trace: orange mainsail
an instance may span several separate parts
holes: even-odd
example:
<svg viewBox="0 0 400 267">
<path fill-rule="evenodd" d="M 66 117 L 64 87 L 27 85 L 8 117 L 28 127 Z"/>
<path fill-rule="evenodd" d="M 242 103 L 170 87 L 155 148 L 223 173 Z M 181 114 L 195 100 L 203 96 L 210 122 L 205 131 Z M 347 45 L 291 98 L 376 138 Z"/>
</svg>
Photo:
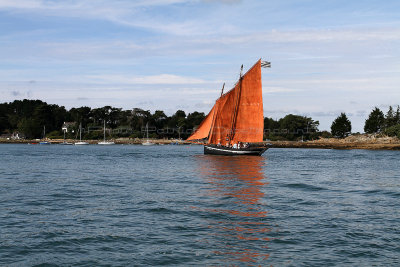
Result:
<svg viewBox="0 0 400 267">
<path fill-rule="evenodd" d="M 247 142 L 251 143 L 263 141 L 263 126 L 264 128 L 263 115 L 262 86 L 261 77 L 261 58 L 246 74 L 241 77 L 235 86 L 228 92 L 224 94 L 218 99 L 210 112 L 200 125 L 197 131 L 186 140 L 196 140 L 208 138 L 208 144 L 216 144 L 220 143 L 224 145 L 227 143 Z"/>
</svg>

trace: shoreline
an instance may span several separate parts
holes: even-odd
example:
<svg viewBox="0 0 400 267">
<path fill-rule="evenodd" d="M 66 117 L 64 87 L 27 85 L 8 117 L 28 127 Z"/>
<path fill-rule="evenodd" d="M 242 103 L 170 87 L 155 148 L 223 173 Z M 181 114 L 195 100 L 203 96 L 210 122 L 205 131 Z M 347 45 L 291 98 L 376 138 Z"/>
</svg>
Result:
<svg viewBox="0 0 400 267">
<path fill-rule="evenodd" d="M 322 138 L 317 140 L 307 141 L 269 141 L 271 147 L 276 148 L 304 148 L 327 149 L 338 149 L 345 150 L 356 149 L 379 150 L 400 150 L 400 141 L 397 137 L 393 137 L 383 136 L 378 137 L 375 135 L 361 134 L 363 135 L 355 135 L 347 137 L 343 139 L 331 138 Z"/>
<path fill-rule="evenodd" d="M 74 143 L 79 142 L 79 140 L 71 139 L 49 139 L 47 138 L 42 140 L 34 139 L 24 139 L 14 140 L 0 139 L 0 144 L 35 144 L 44 141 L 50 142 L 52 144 L 62 144 L 64 141 L 70 143 Z M 140 145 L 141 144 L 147 140 L 139 139 L 117 138 L 119 139 L 110 139 L 105 141 L 112 141 L 116 144 L 136 145 Z M 149 139 L 150 142 L 156 144 L 160 145 L 171 144 L 191 144 L 181 140 L 152 139 Z M 99 140 L 83 140 L 82 138 L 82 141 L 87 142 L 92 145 L 97 144 L 103 141 L 103 139 Z"/>
<path fill-rule="evenodd" d="M 373 150 L 400 150 L 400 144 L 391 144 L 369 143 L 351 143 L 329 142 L 316 142 L 310 141 L 306 142 L 292 141 L 271 141 L 267 143 L 269 143 L 271 148 L 296 148 L 319 149 L 329 149 L 350 150 L 354 149 Z"/>
<path fill-rule="evenodd" d="M 328 138 L 323 138 L 318 140 L 308 141 L 264 141 L 263 144 L 267 145 L 271 148 L 295 148 L 318 149 L 335 149 L 348 150 L 355 149 L 378 150 L 400 150 L 400 139 L 393 137 L 378 137 L 362 135 L 360 136 L 351 136 L 344 139 Z M 159 145 L 168 145 L 172 144 L 177 145 L 184 145 L 193 144 L 183 140 L 149 139 L 150 142 Z M 114 142 L 118 145 L 141 145 L 146 140 L 139 139 L 119 138 L 117 139 L 108 140 Z M 26 139 L 14 140 L 0 139 L 0 144 L 22 144 L 37 143 L 41 141 L 36 139 L 30 140 Z M 64 142 L 64 139 L 47 139 L 44 141 L 48 141 L 52 144 L 59 144 Z M 81 140 L 87 142 L 90 144 L 96 144 L 103 140 Z M 66 139 L 65 141 L 71 143 L 77 142 L 77 140 L 71 139 Z"/>
</svg>

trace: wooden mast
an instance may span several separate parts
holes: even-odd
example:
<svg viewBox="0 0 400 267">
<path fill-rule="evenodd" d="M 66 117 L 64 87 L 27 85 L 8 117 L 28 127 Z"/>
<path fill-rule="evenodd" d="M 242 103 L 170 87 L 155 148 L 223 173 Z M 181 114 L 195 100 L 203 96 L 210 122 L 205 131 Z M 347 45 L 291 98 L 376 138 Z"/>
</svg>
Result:
<svg viewBox="0 0 400 267">
<path fill-rule="evenodd" d="M 235 133 L 235 127 L 237 116 L 238 109 L 240 101 L 240 97 L 242 81 L 243 68 L 243 64 L 242 63 L 241 68 L 240 75 L 238 83 L 239 83 L 239 85 L 236 91 L 235 98 L 235 102 L 234 111 L 232 117 L 230 130 L 228 140 L 229 138 L 229 144 L 231 141 Z"/>
</svg>

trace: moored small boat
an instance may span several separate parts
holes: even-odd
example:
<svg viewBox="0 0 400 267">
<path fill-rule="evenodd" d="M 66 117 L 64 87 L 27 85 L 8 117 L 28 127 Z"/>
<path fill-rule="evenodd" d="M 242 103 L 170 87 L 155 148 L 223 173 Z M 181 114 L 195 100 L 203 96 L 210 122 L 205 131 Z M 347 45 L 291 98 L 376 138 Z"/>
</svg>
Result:
<svg viewBox="0 0 400 267">
<path fill-rule="evenodd" d="M 51 143 L 47 141 L 42 141 L 38 143 L 41 145 L 50 145 Z"/>
<path fill-rule="evenodd" d="M 104 138 L 103 141 L 99 142 L 98 141 L 98 145 L 113 145 L 116 144 L 112 141 L 106 141 L 105 134 L 106 128 L 105 119 L 104 121 L 103 134 Z"/>
<path fill-rule="evenodd" d="M 87 142 L 82 141 L 74 143 L 74 145 L 89 145 L 89 143 Z"/>
<path fill-rule="evenodd" d="M 80 131 L 80 140 L 79 142 L 75 142 L 74 145 L 89 145 L 89 143 L 84 141 L 83 142 L 81 136 L 82 130 L 82 126 L 80 123 L 79 133 Z"/>
<path fill-rule="evenodd" d="M 62 142 L 64 143 L 60 143 L 60 145 L 73 145 L 73 143 L 67 142 Z"/>
<path fill-rule="evenodd" d="M 149 141 L 148 132 L 148 122 L 146 125 L 146 134 L 147 138 L 146 142 L 142 142 L 142 145 L 147 146 L 151 146 L 156 144 Z"/>
<path fill-rule="evenodd" d="M 98 145 L 114 145 L 115 143 L 111 141 L 101 141 L 103 142 L 98 142 Z"/>
<path fill-rule="evenodd" d="M 147 140 L 147 141 L 142 143 L 142 145 L 147 146 L 155 145 L 155 143 L 153 143 Z"/>
</svg>

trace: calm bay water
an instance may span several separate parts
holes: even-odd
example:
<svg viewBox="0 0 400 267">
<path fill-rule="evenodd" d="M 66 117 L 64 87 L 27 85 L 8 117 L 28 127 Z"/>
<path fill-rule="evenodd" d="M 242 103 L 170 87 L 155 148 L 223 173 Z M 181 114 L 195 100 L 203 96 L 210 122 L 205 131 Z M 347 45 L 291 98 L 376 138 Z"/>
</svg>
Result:
<svg viewBox="0 0 400 267">
<path fill-rule="evenodd" d="M 400 266 L 400 152 L 393 151 L 278 149 L 270 149 L 261 157 L 228 157 L 203 155 L 202 146 L 80 146 L 0 145 L 0 266 L 31 266 L 43 264 L 66 266 L 70 265 L 91 266 L 173 265 L 184 266 L 258 265 L 293 266 Z"/>
</svg>

